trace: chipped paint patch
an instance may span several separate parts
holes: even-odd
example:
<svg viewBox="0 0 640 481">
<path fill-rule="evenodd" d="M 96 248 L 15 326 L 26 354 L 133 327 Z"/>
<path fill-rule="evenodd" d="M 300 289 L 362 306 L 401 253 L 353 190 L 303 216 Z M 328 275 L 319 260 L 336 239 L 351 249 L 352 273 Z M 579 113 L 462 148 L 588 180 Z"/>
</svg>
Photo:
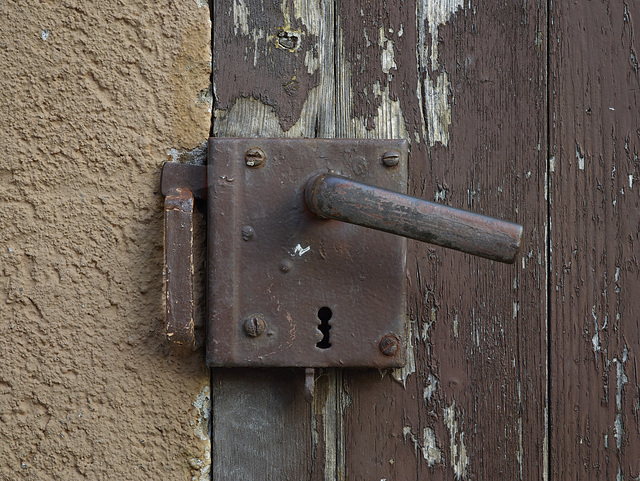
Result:
<svg viewBox="0 0 640 481">
<path fill-rule="evenodd" d="M 413 338 L 414 340 L 415 320 L 412 319 L 408 324 L 406 336 L 407 340 L 406 355 L 406 363 L 402 368 L 392 369 L 391 372 L 392 377 L 398 382 L 402 384 L 405 389 L 406 387 L 406 382 L 408 377 L 412 374 L 416 372 L 416 365 L 414 347 Z"/>
<path fill-rule="evenodd" d="M 46 29 L 43 29 L 41 32 L 41 37 L 43 41 L 45 41 L 49 38 L 50 34 L 50 30 Z"/>
<path fill-rule="evenodd" d="M 423 136 L 429 139 L 430 146 L 438 142 L 446 146 L 449 139 L 449 127 L 451 123 L 451 107 L 449 101 L 450 84 L 445 69 L 440 67 L 438 59 L 438 34 L 439 26 L 445 24 L 457 10 L 463 7 L 463 0 L 418 0 L 416 7 L 416 13 L 418 37 L 417 60 L 419 77 L 423 81 L 419 84 L 417 96 L 422 106 L 422 114 Z M 430 37 L 430 49 L 427 39 L 427 33 Z"/>
<path fill-rule="evenodd" d="M 423 398 L 426 404 L 430 403 L 434 393 L 436 392 L 439 382 L 438 378 L 431 373 L 430 372 L 423 392 Z"/>
<path fill-rule="evenodd" d="M 210 393 L 210 389 L 207 384 L 197 396 L 195 401 L 191 404 L 197 409 L 198 415 L 197 421 L 194 425 L 194 432 L 197 437 L 206 442 L 204 443 L 205 449 L 200 458 L 194 458 L 190 459 L 190 465 L 199 471 L 196 475 L 192 477 L 192 481 L 207 481 L 210 479 L 211 457 L 211 447 L 210 414 L 211 410 Z"/>
<path fill-rule="evenodd" d="M 442 463 L 442 457 L 441 452 L 437 445 L 435 433 L 432 429 L 428 427 L 423 429 L 423 435 L 422 446 L 420 443 L 412 432 L 411 427 L 407 426 L 403 428 L 403 435 L 405 443 L 406 443 L 408 437 L 413 442 L 416 456 L 418 456 L 418 452 L 420 451 L 423 457 L 427 462 L 429 467 L 431 467 L 438 463 Z"/>
<path fill-rule="evenodd" d="M 466 447 L 464 443 L 464 432 L 458 432 L 458 423 L 456 417 L 455 399 L 450 406 L 443 409 L 444 422 L 449 431 L 450 437 L 450 462 L 457 480 L 466 479 L 467 473 L 467 469 L 469 462 L 466 451 Z"/>
<path fill-rule="evenodd" d="M 622 416 L 622 396 L 624 384 L 628 383 L 628 378 L 624 370 L 624 366 L 628 359 L 628 349 L 625 345 L 621 361 L 614 357 L 613 361 L 616 365 L 617 382 L 616 401 L 616 407 L 617 411 L 616 418 L 614 422 L 614 434 L 616 441 L 617 449 L 620 450 L 622 445 L 622 440 L 624 433 L 624 426 Z"/>
<path fill-rule="evenodd" d="M 207 140 L 204 140 L 201 145 L 191 150 L 171 148 L 167 151 L 167 155 L 170 157 L 172 162 L 179 162 L 191 164 L 202 165 L 206 163 L 207 157 Z"/>
<path fill-rule="evenodd" d="M 237 36 L 239 30 L 244 36 L 249 34 L 248 18 L 249 14 L 248 8 L 244 0 L 234 0 L 232 8 L 233 19 L 234 25 L 234 32 Z"/>
<path fill-rule="evenodd" d="M 379 45 L 382 49 L 381 55 L 381 59 L 382 71 L 389 76 L 389 80 L 391 80 L 390 72 L 392 69 L 397 70 L 397 65 L 395 61 L 394 54 L 394 45 L 392 40 L 386 38 L 385 32 L 383 27 L 380 27 L 379 32 Z"/>
<path fill-rule="evenodd" d="M 580 170 L 584 170 L 585 168 L 585 157 L 583 152 L 578 143 L 576 141 L 575 148 L 576 158 L 578 162 L 578 166 Z"/>
</svg>

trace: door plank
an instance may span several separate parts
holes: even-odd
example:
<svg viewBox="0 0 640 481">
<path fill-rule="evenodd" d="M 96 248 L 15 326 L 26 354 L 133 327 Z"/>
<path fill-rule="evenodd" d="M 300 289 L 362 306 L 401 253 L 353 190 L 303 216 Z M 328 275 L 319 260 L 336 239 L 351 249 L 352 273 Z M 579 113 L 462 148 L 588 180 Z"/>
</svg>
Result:
<svg viewBox="0 0 640 481">
<path fill-rule="evenodd" d="M 640 225 L 640 151 L 638 43 L 634 33 L 640 31 L 640 6 L 637 2 L 606 1 L 570 3 L 554 2 L 550 48 L 552 123 L 550 185 L 551 219 L 551 400 L 551 479 L 637 479 L 640 474 L 640 423 L 638 419 L 640 396 L 637 362 L 640 349 L 640 278 L 638 260 Z"/>
<path fill-rule="evenodd" d="M 214 2 L 214 69 L 213 78 L 216 101 L 213 130 L 216 137 L 335 137 L 334 8 L 332 2 L 318 1 L 250 1 Z M 327 369 L 318 380 L 314 402 L 310 403 L 304 398 L 302 371 L 285 369 L 265 370 L 214 369 L 212 376 L 212 448 L 213 480 L 241 479 L 246 481 L 271 479 L 284 480 L 321 479 L 338 479 L 342 472 L 339 408 L 342 404 L 339 372 Z"/>
<path fill-rule="evenodd" d="M 511 267 L 424 245 L 413 244 L 408 261 L 409 311 L 414 347 L 413 364 L 403 371 L 384 373 L 346 371 L 344 383 L 351 402 L 346 412 L 346 479 L 510 479 L 541 479 L 545 470 L 546 309 L 545 201 L 544 196 L 546 165 L 545 9 L 532 4 L 516 5 L 485 4 L 463 9 L 454 2 L 406 2 L 391 9 L 383 3 L 344 2 L 338 12 L 338 22 L 345 34 L 345 56 L 337 59 L 351 66 L 351 91 L 357 91 L 350 115 L 370 130 L 347 129 L 350 135 L 405 135 L 411 140 L 410 191 L 416 196 L 520 222 L 525 225 L 523 256 Z M 398 111 L 404 122 L 396 121 Z"/>
<path fill-rule="evenodd" d="M 291 2 L 246 1 L 214 7 L 214 82 L 216 97 L 214 132 L 216 136 L 274 136 L 406 138 L 412 142 L 410 193 L 428 199 L 522 222 L 526 225 L 525 255 L 516 266 L 498 266 L 460 254 L 413 244 L 408 261 L 409 311 L 414 349 L 407 368 L 388 372 L 324 370 L 318 374 L 316 398 L 311 406 L 301 396 L 302 382 L 294 370 L 259 372 L 214 370 L 212 388 L 213 451 L 214 479 L 422 479 L 426 473 L 441 479 L 541 477 L 544 468 L 546 308 L 542 295 L 546 286 L 544 176 L 546 172 L 545 141 L 545 12 L 532 5 L 459 8 L 459 2 L 404 2 L 391 8 L 382 2 Z M 299 34 L 298 50 L 276 47 L 278 31 L 286 43 Z"/>
</svg>

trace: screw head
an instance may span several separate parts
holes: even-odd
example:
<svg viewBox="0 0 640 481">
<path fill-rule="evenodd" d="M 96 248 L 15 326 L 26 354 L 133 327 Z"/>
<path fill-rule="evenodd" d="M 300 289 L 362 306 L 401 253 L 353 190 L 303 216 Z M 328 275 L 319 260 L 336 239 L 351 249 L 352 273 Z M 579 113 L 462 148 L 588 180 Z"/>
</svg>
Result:
<svg viewBox="0 0 640 481">
<path fill-rule="evenodd" d="M 248 167 L 258 167 L 264 163 L 266 156 L 264 152 L 259 148 L 255 147 L 248 149 L 245 153 L 245 162 Z"/>
<path fill-rule="evenodd" d="M 265 331 L 266 327 L 266 322 L 262 314 L 253 314 L 246 319 L 244 323 L 244 328 L 247 335 L 251 337 L 257 337 L 261 335 Z"/>
<path fill-rule="evenodd" d="M 255 231 L 252 227 L 247 225 L 242 228 L 242 230 L 241 234 L 244 241 L 248 241 L 252 239 L 255 235 Z"/>
<path fill-rule="evenodd" d="M 382 157 L 382 161 L 385 166 L 389 167 L 393 167 L 397 165 L 398 165 L 401 156 L 399 152 L 394 150 L 386 152 L 385 152 Z"/>
<path fill-rule="evenodd" d="M 400 342 L 397 336 L 393 334 L 388 334 L 383 336 L 379 343 L 379 348 L 380 352 L 386 356 L 390 357 L 394 356 L 399 352 L 400 348 Z"/>
<path fill-rule="evenodd" d="M 282 273 L 286 273 L 290 272 L 293 266 L 292 262 L 289 260 L 284 260 L 280 263 L 279 268 Z"/>
</svg>

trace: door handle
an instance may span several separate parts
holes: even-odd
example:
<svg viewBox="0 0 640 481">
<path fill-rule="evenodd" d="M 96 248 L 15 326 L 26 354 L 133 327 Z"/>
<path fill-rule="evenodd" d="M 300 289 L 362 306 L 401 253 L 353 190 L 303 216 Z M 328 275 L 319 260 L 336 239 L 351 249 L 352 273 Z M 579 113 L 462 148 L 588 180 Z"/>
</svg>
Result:
<svg viewBox="0 0 640 481">
<path fill-rule="evenodd" d="M 519 250 L 523 231 L 520 225 L 452 208 L 406 195 L 408 143 L 400 140 L 300 139 L 213 139 L 209 140 L 208 166 L 165 163 L 162 174 L 162 192 L 165 196 L 166 337 L 172 344 L 195 349 L 193 285 L 193 231 L 194 199 L 205 199 L 207 224 L 207 279 L 206 360 L 210 367 L 306 367 L 306 390 L 312 392 L 314 367 L 401 367 L 406 361 L 408 327 L 406 313 L 406 237 L 512 264 Z"/>
<path fill-rule="evenodd" d="M 365 184 L 331 173 L 324 173 L 314 176 L 307 184 L 305 190 L 306 204 L 310 210 L 320 217 L 338 220 L 449 248 L 485 258 L 506 263 L 513 263 L 520 248 L 522 233 L 522 226 L 517 224 L 445 206 L 399 193 Z"/>
</svg>

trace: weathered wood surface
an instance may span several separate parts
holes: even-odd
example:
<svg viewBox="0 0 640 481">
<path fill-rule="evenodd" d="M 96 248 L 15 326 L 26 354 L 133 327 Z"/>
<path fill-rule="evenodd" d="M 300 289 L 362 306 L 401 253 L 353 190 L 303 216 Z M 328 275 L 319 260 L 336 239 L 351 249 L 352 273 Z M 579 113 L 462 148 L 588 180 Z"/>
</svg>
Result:
<svg viewBox="0 0 640 481">
<path fill-rule="evenodd" d="M 345 411 L 346 479 L 542 479 L 545 468 L 546 316 L 545 202 L 545 40 L 546 13 L 535 4 L 489 4 L 463 9 L 458 2 L 430 2 L 401 8 L 350 2 L 339 11 L 339 23 L 348 35 L 345 61 L 358 66 L 351 88 L 374 93 L 376 80 L 396 99 L 412 145 L 410 164 L 410 193 L 424 198 L 494 216 L 518 221 L 525 225 L 524 253 L 515 266 L 506 266 L 415 243 L 408 261 L 409 307 L 415 355 L 413 363 L 403 371 L 389 373 L 383 378 L 377 373 L 345 373 L 345 388 L 351 403 Z M 388 121 L 377 115 L 375 95 L 357 95 L 351 112 L 364 117 L 370 125 Z"/>
<path fill-rule="evenodd" d="M 550 313 L 551 436 L 550 441 L 551 479 L 640 479 L 640 385 L 638 366 L 640 347 L 640 277 L 638 261 L 640 226 L 640 113 L 637 33 L 640 29 L 640 6 L 638 2 L 558 2 L 553 10 L 550 43 L 550 121 L 552 125 L 550 148 L 550 213 L 551 254 Z"/>
<path fill-rule="evenodd" d="M 276 136 L 406 138 L 412 142 L 410 192 L 417 196 L 525 223 L 527 231 L 523 258 L 514 266 L 501 266 L 423 245 L 413 245 L 408 265 L 413 350 L 408 368 L 395 372 L 327 371 L 320 374 L 314 406 L 306 405 L 299 391 L 303 382 L 288 372 L 261 374 L 215 371 L 213 385 L 213 455 L 214 479 L 422 479 L 428 473 L 439 479 L 541 478 L 544 468 L 546 371 L 545 240 L 546 205 L 543 199 L 546 168 L 545 116 L 546 14 L 535 5 L 462 7 L 462 2 L 406 2 L 392 7 L 382 2 L 299 2 L 236 2 L 217 6 L 214 15 L 214 81 L 217 103 L 213 133 L 218 136 Z"/>
</svg>

